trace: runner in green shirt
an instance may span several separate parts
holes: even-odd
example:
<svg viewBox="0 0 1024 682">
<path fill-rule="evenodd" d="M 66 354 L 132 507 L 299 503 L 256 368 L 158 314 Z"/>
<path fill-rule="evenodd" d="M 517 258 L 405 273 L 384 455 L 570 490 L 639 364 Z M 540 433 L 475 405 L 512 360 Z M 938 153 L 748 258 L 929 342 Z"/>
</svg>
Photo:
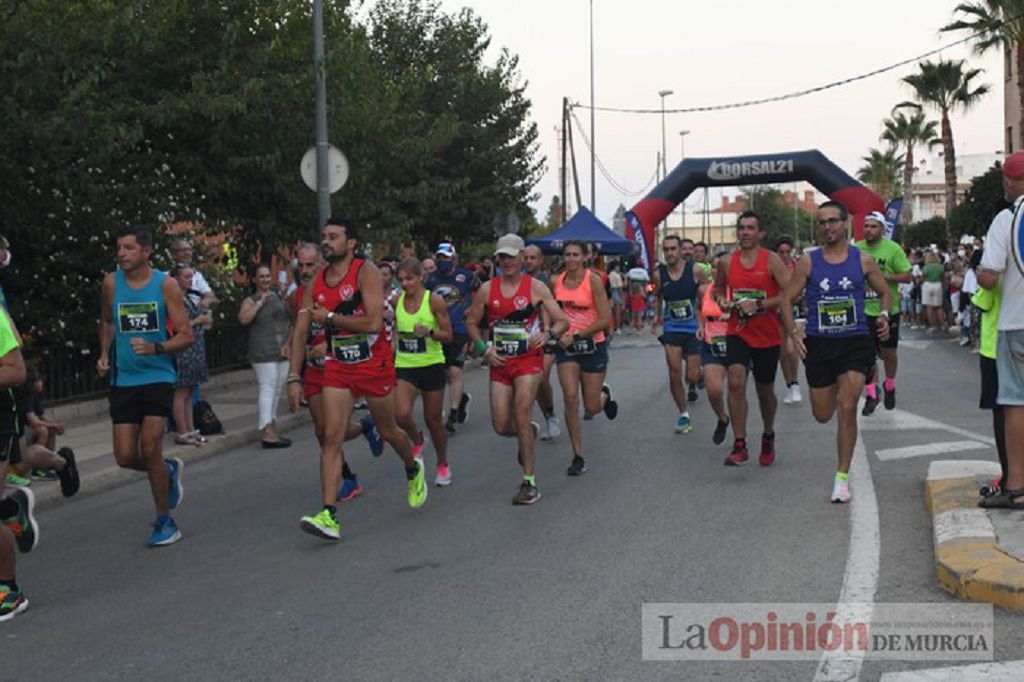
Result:
<svg viewBox="0 0 1024 682">
<path fill-rule="evenodd" d="M 911 265 L 903 249 L 894 241 L 885 237 L 885 215 L 876 211 L 868 214 L 864 221 L 864 239 L 856 243 L 857 247 L 874 257 L 890 287 L 893 304 L 890 311 L 888 340 L 880 341 L 876 333 L 878 317 L 881 313 L 881 305 L 877 294 L 869 288 L 865 295 L 865 314 L 867 325 L 873 336 L 877 354 L 884 363 L 886 377 L 883 385 L 885 409 L 892 410 L 895 406 L 895 381 L 897 370 L 897 351 L 899 338 L 900 314 L 898 284 L 911 282 Z M 866 398 L 861 415 L 868 416 L 874 412 L 879 402 L 879 390 L 876 383 L 877 367 L 869 377 L 865 388 Z"/>
</svg>

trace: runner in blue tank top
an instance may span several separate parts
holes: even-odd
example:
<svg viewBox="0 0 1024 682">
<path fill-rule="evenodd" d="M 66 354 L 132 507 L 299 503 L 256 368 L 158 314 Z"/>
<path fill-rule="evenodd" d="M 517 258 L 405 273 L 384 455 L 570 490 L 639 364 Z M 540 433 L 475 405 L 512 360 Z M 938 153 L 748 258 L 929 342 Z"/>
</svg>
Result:
<svg viewBox="0 0 1024 682">
<path fill-rule="evenodd" d="M 162 445 L 167 419 L 171 415 L 173 390 L 176 373 L 171 355 L 189 348 L 193 341 L 192 329 L 183 305 L 183 294 L 176 281 L 151 267 L 152 234 L 144 228 L 129 228 L 117 237 L 118 270 L 105 276 L 102 289 L 102 321 L 100 327 L 100 355 L 97 365 L 98 374 L 110 377 L 111 391 L 109 399 L 113 430 L 113 452 L 119 467 L 147 472 L 157 513 L 154 531 L 146 543 L 150 546 L 168 545 L 178 541 L 182 535 L 170 515 L 182 498 L 181 476 L 183 465 L 180 459 L 163 460 Z M 175 335 L 169 336 L 168 321 L 173 327 Z"/>
<path fill-rule="evenodd" d="M 851 499 L 849 472 L 857 437 L 857 402 L 875 362 L 874 343 L 867 327 L 864 312 L 865 281 L 882 297 L 882 311 L 889 311 L 891 292 L 874 259 L 847 242 L 848 211 L 844 205 L 835 201 L 827 201 L 818 208 L 817 223 L 825 244 L 799 261 L 785 292 L 786 301 L 795 300 L 805 293 L 807 312 L 806 330 L 796 326 L 791 305 L 780 306 L 783 324 L 804 362 L 814 417 L 820 423 L 828 423 L 834 414 L 838 414 L 838 471 L 835 475 L 831 499 L 835 503 L 846 503 Z M 878 337 L 883 340 L 888 337 L 888 315 L 884 313 L 878 319 Z"/>
<path fill-rule="evenodd" d="M 688 401 L 693 402 L 697 399 L 696 386 L 700 379 L 702 342 L 695 336 L 698 328 L 697 311 L 699 286 L 708 282 L 704 268 L 695 268 L 692 258 L 693 242 L 671 234 L 662 241 L 662 248 L 666 263 L 656 270 L 654 276 L 655 291 L 664 320 L 663 333 L 659 340 L 664 347 L 666 362 L 668 366 L 670 391 L 679 411 L 675 429 L 675 433 L 689 433 L 693 429 L 688 409 Z M 686 357 L 686 378 L 691 388 L 689 394 L 684 390 L 682 365 L 684 353 Z"/>
</svg>

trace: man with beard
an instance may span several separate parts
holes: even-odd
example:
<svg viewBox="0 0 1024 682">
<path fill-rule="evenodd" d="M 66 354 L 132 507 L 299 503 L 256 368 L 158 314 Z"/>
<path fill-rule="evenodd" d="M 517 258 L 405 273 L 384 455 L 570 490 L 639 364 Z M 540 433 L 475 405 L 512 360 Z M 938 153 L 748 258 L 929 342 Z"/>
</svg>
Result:
<svg viewBox="0 0 1024 682">
<path fill-rule="evenodd" d="M 350 219 L 331 217 L 323 227 L 321 252 L 328 264 L 315 278 L 312 286 L 305 288 L 292 339 L 288 393 L 292 410 L 298 410 L 303 393 L 301 370 L 310 328 L 313 323 L 323 325 L 328 346 L 323 376 L 322 400 L 324 431 L 321 453 L 321 477 L 322 509 L 316 515 L 303 517 L 299 525 L 303 531 L 327 540 L 340 540 L 340 529 L 336 517 L 336 502 L 344 461 L 342 444 L 357 397 L 364 397 L 382 438 L 394 448 L 406 468 L 408 505 L 413 508 L 420 508 L 426 500 L 427 490 L 422 462 L 414 457 L 412 440 L 396 425 L 392 395 L 395 384 L 393 349 L 383 330 L 384 291 L 380 273 L 374 263 L 355 257 L 360 227 Z"/>
<path fill-rule="evenodd" d="M 322 446 L 324 437 L 324 424 L 322 400 L 323 377 L 327 351 L 327 344 L 324 325 L 311 322 L 305 345 L 305 359 L 302 372 L 303 396 L 308 405 L 318 443 Z M 296 252 L 300 284 L 288 302 L 294 329 L 295 323 L 306 289 L 311 286 L 323 265 L 318 247 L 312 243 L 304 243 Z M 383 452 L 383 442 L 374 424 L 372 415 L 366 414 L 358 423 L 350 421 L 346 429 L 345 442 L 362 435 L 366 437 L 373 455 L 378 458 Z M 338 502 L 346 502 L 362 494 L 364 490 L 346 460 L 342 469 L 342 484 L 336 498 Z"/>
<path fill-rule="evenodd" d="M 851 498 L 849 473 L 857 437 L 857 403 L 865 381 L 875 364 L 874 342 L 867 328 L 870 318 L 865 316 L 866 285 L 876 292 L 881 301 L 881 309 L 877 321 L 877 338 L 884 342 L 888 335 L 888 320 L 892 295 L 885 277 L 872 257 L 847 241 L 848 210 L 841 202 L 827 201 L 819 206 L 816 220 L 825 245 L 799 261 L 784 291 L 783 303 L 799 298 L 804 292 L 807 308 L 807 328 L 797 326 L 790 305 L 781 305 L 780 310 L 783 323 L 804 361 L 813 415 L 820 424 L 828 423 L 834 414 L 838 416 L 837 438 L 838 470 L 834 477 L 831 503 L 848 503 Z"/>
</svg>

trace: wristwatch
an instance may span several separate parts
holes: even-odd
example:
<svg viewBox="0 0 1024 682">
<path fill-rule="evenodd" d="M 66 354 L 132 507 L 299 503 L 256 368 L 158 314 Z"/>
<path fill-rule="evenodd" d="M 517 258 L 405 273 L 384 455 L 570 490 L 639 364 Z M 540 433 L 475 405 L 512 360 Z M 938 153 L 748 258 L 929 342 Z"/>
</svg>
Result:
<svg viewBox="0 0 1024 682">
<path fill-rule="evenodd" d="M 432 340 L 434 337 L 434 331 L 431 327 L 429 330 L 428 328 L 428 335 Z"/>
<path fill-rule="evenodd" d="M 163 354 L 164 352 L 164 347 L 162 343 L 161 342 L 157 342 L 155 343 L 154 344 L 154 353 L 158 355 Z"/>
<path fill-rule="evenodd" d="M 581 337 L 581 335 L 579 331 L 575 331 L 572 333 L 572 337 L 574 341 L 579 341 Z"/>
<path fill-rule="evenodd" d="M 333 326 L 333 319 L 335 315 L 336 314 L 332 311 L 327 314 L 326 319 L 327 324 Z"/>
</svg>

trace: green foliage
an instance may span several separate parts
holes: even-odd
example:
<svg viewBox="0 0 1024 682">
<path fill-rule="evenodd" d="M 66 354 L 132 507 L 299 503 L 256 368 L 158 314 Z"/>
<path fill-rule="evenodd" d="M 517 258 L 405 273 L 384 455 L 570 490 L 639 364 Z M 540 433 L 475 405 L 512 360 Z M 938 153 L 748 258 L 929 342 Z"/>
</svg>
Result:
<svg viewBox="0 0 1024 682">
<path fill-rule="evenodd" d="M 963 235 L 984 236 L 994 216 L 1009 205 L 1005 198 L 1001 166 L 998 162 L 983 174 L 973 179 L 963 201 L 956 207 L 949 220 L 951 235 L 958 240 Z"/>
<path fill-rule="evenodd" d="M 815 236 L 814 216 L 801 209 L 785 204 L 782 199 L 783 195 L 780 190 L 770 186 L 755 186 L 746 188 L 742 194 L 747 206 L 752 207 L 761 217 L 766 233 L 762 241 L 763 246 L 773 249 L 776 238 L 784 233 L 790 236 L 800 245 L 814 244 Z"/>
<path fill-rule="evenodd" d="M 16 260 L 3 276 L 14 317 L 29 336 L 81 346 L 95 336 L 101 273 L 114 267 L 112 234 L 125 224 L 163 225 L 188 220 L 206 232 L 230 234 L 241 263 L 317 233 L 315 198 L 297 174 L 300 157 L 313 142 L 314 69 L 311 58 L 311 8 L 308 0 L 38 0 L 0 5 L 0 224 L 0 231 L 11 241 Z M 502 51 L 492 64 L 484 59 L 490 41 L 485 24 L 469 10 L 447 15 L 426 0 L 383 0 L 365 18 L 342 0 L 324 1 L 330 140 L 347 154 L 352 170 L 348 184 L 331 198 L 335 211 L 367 221 L 375 243 L 412 239 L 432 245 L 444 234 L 458 241 L 493 241 L 496 223 L 514 219 L 532 230 L 536 219 L 528 205 L 544 167 L 515 55 Z"/>
<path fill-rule="evenodd" d="M 904 228 L 900 236 L 900 241 L 905 245 L 914 248 L 927 246 L 931 244 L 942 244 L 946 242 L 947 226 L 945 218 L 937 216 L 926 220 L 914 223 Z"/>
<path fill-rule="evenodd" d="M 857 172 L 857 178 L 871 188 L 886 202 L 899 195 L 902 188 L 901 175 L 904 163 L 904 156 L 897 153 L 895 148 L 890 148 L 883 151 L 872 148 L 867 156 L 861 158 L 866 163 Z"/>
</svg>

